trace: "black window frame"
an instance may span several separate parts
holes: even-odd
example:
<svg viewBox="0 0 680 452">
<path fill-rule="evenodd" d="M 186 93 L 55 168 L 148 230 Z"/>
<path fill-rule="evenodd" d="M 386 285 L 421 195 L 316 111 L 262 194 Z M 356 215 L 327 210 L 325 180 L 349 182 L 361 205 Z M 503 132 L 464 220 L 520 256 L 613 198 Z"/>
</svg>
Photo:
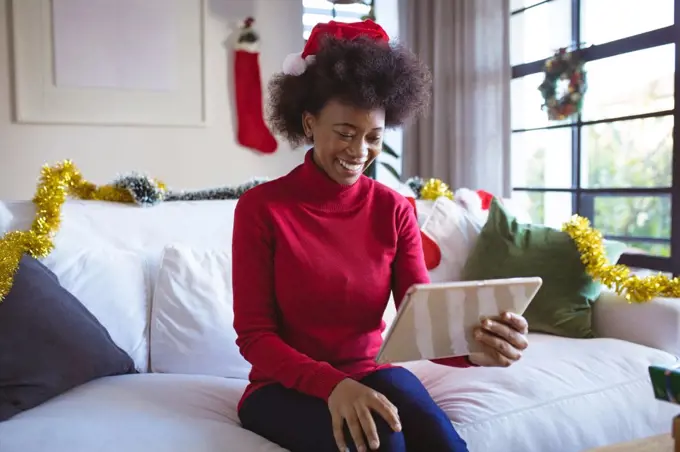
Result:
<svg viewBox="0 0 680 452">
<path fill-rule="evenodd" d="M 580 113 L 573 122 L 559 123 L 543 127 L 516 129 L 512 129 L 512 134 L 538 130 L 571 128 L 572 142 L 572 181 L 571 188 L 525 187 L 513 187 L 513 192 L 525 192 L 544 193 L 549 192 L 572 193 L 572 213 L 580 215 L 594 221 L 594 196 L 646 196 L 663 194 L 670 196 L 671 212 L 671 230 L 670 239 L 606 236 L 607 238 L 633 241 L 639 239 L 648 243 L 660 242 L 665 243 L 670 242 L 670 257 L 657 256 L 644 254 L 624 254 L 618 262 L 633 267 L 643 268 L 680 275 L 680 120 L 678 104 L 678 93 L 680 93 L 680 0 L 674 0 L 674 24 L 667 27 L 581 49 L 583 60 L 587 62 L 669 44 L 675 44 L 674 109 L 644 114 L 622 116 L 591 121 L 582 121 Z M 674 125 L 672 135 L 672 179 L 671 186 L 667 188 L 583 188 L 581 182 L 581 133 L 584 126 L 662 116 L 674 116 Z M 581 0 L 571 0 L 571 46 L 581 43 Z M 544 59 L 511 66 L 512 80 L 543 72 Z M 556 0 L 545 0 L 511 12 L 512 17 Z"/>
</svg>

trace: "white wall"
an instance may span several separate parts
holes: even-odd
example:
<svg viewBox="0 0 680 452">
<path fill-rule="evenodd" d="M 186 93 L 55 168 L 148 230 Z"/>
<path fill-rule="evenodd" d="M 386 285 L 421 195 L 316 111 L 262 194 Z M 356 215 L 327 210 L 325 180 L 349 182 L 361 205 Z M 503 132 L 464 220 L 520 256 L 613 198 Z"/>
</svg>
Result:
<svg viewBox="0 0 680 452">
<path fill-rule="evenodd" d="M 209 16 L 207 26 L 208 91 L 212 125 L 206 128 L 169 128 L 30 125 L 12 123 L 9 0 L 0 0 L 0 199 L 26 199 L 32 197 L 41 165 L 71 159 L 80 168 L 85 178 L 100 184 L 109 183 L 119 174 L 134 171 L 145 172 L 178 189 L 204 188 L 239 183 L 252 177 L 276 177 L 286 173 L 303 160 L 302 150 L 292 151 L 282 142 L 274 155 L 264 156 L 236 145 L 232 123 L 231 97 L 228 91 L 228 72 L 231 61 L 226 41 L 234 32 L 239 21 L 249 15 L 255 17 L 261 40 L 261 67 L 264 84 L 271 74 L 278 71 L 285 55 L 300 50 L 302 45 L 302 0 L 209 0 Z"/>
</svg>

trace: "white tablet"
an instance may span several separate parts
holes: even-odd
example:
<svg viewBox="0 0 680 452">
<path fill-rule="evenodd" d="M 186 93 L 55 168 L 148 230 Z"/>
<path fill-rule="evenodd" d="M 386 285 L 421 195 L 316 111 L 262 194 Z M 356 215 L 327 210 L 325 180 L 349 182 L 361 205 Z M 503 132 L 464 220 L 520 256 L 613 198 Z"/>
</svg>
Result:
<svg viewBox="0 0 680 452">
<path fill-rule="evenodd" d="M 474 328 L 480 325 L 481 318 L 496 317 L 507 311 L 522 315 L 542 285 L 542 279 L 537 277 L 471 281 L 414 285 L 407 293 L 388 331 L 376 360 L 379 364 L 394 363 L 462 356 L 481 351 L 481 346 L 473 337 Z"/>
</svg>

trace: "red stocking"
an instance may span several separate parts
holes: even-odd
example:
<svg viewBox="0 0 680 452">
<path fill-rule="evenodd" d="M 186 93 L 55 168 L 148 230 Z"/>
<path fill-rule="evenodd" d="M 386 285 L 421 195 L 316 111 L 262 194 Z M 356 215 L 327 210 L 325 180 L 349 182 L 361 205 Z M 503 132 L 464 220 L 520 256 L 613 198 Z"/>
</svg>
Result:
<svg viewBox="0 0 680 452">
<path fill-rule="evenodd" d="M 277 143 L 264 121 L 263 110 L 263 98 L 259 62 L 258 37 L 252 28 L 253 18 L 247 18 L 236 46 L 234 60 L 234 70 L 237 122 L 238 126 L 237 137 L 239 144 L 266 154 L 274 153 L 277 148 Z"/>
</svg>

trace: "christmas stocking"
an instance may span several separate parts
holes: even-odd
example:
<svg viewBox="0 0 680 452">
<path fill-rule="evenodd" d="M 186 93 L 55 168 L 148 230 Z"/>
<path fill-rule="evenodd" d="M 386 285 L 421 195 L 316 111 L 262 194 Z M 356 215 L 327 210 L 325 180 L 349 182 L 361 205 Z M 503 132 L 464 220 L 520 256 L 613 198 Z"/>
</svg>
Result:
<svg viewBox="0 0 680 452">
<path fill-rule="evenodd" d="M 270 154 L 275 152 L 277 148 L 277 142 L 265 124 L 263 113 L 263 99 L 259 61 L 258 36 L 252 28 L 254 18 L 248 18 L 245 22 L 235 47 L 234 64 L 234 71 L 237 123 L 238 127 L 237 134 L 237 140 L 242 146 L 256 150 L 262 153 Z"/>
</svg>

